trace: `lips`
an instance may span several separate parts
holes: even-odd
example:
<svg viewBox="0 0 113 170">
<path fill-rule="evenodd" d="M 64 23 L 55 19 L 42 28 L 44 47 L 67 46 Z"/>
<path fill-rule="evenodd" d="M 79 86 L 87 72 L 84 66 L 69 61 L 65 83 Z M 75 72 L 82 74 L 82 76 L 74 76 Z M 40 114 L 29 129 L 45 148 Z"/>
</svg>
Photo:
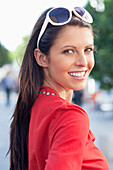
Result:
<svg viewBox="0 0 113 170">
<path fill-rule="evenodd" d="M 85 76 L 86 72 L 87 71 L 78 71 L 76 72 L 69 72 L 68 74 L 74 77 L 76 77 L 80 78 L 81 76 L 81 78 Z"/>
</svg>

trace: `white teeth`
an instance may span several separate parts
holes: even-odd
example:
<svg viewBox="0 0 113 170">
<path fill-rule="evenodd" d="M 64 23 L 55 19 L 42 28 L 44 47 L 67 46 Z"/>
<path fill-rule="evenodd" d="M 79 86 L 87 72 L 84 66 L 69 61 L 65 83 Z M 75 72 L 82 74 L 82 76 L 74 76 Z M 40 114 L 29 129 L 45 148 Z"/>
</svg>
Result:
<svg viewBox="0 0 113 170">
<path fill-rule="evenodd" d="M 69 75 L 76 77 L 83 77 L 85 73 L 86 72 L 79 72 L 77 73 L 69 73 Z"/>
</svg>

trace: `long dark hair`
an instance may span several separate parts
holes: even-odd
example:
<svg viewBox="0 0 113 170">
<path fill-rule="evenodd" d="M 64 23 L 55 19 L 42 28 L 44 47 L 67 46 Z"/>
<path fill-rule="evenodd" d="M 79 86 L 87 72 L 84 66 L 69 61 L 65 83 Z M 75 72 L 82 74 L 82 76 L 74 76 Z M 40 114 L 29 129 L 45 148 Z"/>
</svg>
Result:
<svg viewBox="0 0 113 170">
<path fill-rule="evenodd" d="M 36 23 L 33 30 L 26 48 L 21 67 L 19 77 L 20 87 L 19 94 L 15 110 L 12 118 L 13 118 L 11 125 L 10 140 L 10 150 L 9 148 L 10 156 L 10 170 L 23 170 L 28 169 L 28 160 L 27 143 L 27 139 L 29 126 L 30 118 L 30 112 L 31 108 L 35 101 L 40 87 L 43 83 L 44 77 L 43 68 L 38 65 L 35 59 L 34 55 L 34 51 L 37 47 L 37 41 L 39 33 L 46 16 L 46 14 L 50 9 L 50 8 L 44 12 L 40 17 Z M 64 28 L 66 26 L 53 26 L 49 23 L 48 26 L 40 41 L 39 45 L 39 49 L 46 55 L 48 55 L 51 47 L 53 44 L 60 30 Z M 83 27 L 87 27 L 91 29 L 92 29 L 90 24 L 86 23 L 79 19 L 75 17 L 72 17 L 72 20 L 66 25 L 73 25 Z"/>
</svg>

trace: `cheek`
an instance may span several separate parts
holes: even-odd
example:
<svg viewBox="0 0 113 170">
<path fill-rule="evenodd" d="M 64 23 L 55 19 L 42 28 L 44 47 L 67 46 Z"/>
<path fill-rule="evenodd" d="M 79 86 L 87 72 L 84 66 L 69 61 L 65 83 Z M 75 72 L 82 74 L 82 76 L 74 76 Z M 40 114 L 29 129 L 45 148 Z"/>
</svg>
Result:
<svg viewBox="0 0 113 170">
<path fill-rule="evenodd" d="M 92 70 L 95 64 L 94 56 L 92 56 L 89 60 L 89 69 Z"/>
<path fill-rule="evenodd" d="M 52 70 L 54 70 L 56 72 L 62 72 L 60 73 L 65 72 L 69 69 L 70 64 L 68 60 L 68 63 L 67 60 L 63 59 L 62 61 L 61 59 L 53 62 L 52 62 L 51 66 Z"/>
</svg>

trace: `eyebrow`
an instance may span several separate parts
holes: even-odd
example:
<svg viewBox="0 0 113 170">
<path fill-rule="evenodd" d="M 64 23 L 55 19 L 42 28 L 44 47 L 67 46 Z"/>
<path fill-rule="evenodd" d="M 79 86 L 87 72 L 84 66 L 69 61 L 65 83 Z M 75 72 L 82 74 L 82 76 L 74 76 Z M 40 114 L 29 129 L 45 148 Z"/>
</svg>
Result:
<svg viewBox="0 0 113 170">
<path fill-rule="evenodd" d="M 76 49 L 76 46 L 71 45 L 67 45 L 63 47 L 62 46 L 62 50 L 64 48 L 71 47 Z"/>
<path fill-rule="evenodd" d="M 90 44 L 86 46 L 86 48 L 92 46 L 94 47 L 94 44 Z"/>
<path fill-rule="evenodd" d="M 78 47 L 71 45 L 67 45 L 63 47 L 62 46 L 62 50 L 64 48 L 71 47 L 75 49 Z M 84 47 L 86 48 L 92 46 L 94 47 L 94 44 L 90 44 L 86 46 Z"/>
</svg>

